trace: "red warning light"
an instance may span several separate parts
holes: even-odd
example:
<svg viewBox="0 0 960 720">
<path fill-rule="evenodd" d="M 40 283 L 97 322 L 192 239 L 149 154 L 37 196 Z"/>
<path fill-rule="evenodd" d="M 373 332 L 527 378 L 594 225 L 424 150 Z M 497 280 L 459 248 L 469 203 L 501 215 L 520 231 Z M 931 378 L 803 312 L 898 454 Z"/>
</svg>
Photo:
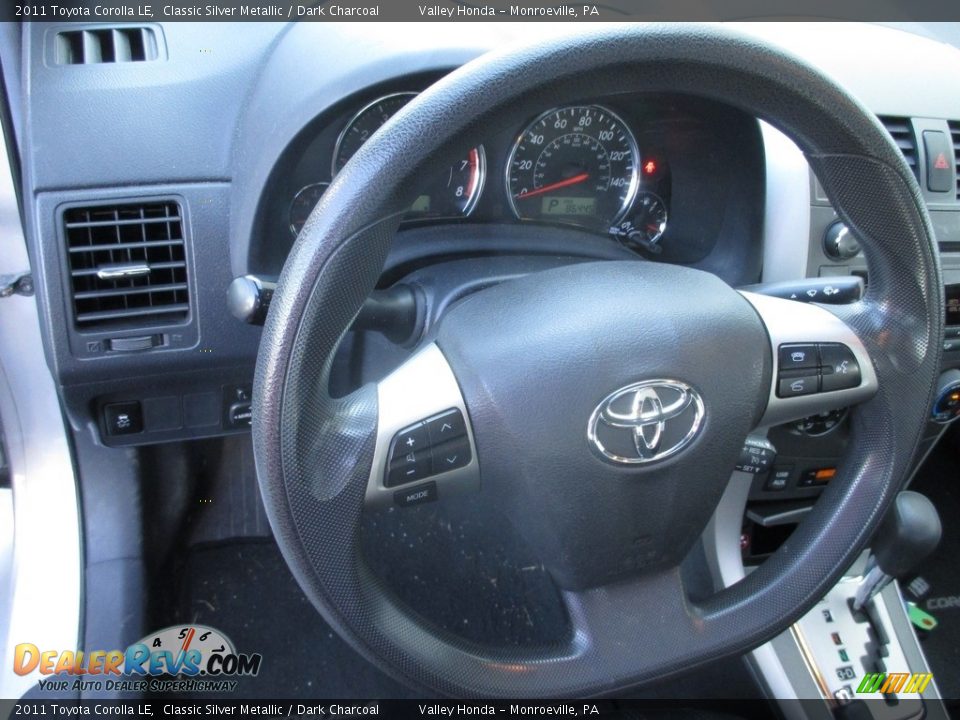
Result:
<svg viewBox="0 0 960 720">
<path fill-rule="evenodd" d="M 649 160 L 644 163 L 643 168 L 644 172 L 648 175 L 653 175 L 657 171 L 658 167 L 657 163 L 653 160 Z"/>
<path fill-rule="evenodd" d="M 942 170 L 949 169 L 949 165 L 944 153 L 941 152 L 936 159 L 934 166 L 936 170 L 937 169 Z"/>
</svg>

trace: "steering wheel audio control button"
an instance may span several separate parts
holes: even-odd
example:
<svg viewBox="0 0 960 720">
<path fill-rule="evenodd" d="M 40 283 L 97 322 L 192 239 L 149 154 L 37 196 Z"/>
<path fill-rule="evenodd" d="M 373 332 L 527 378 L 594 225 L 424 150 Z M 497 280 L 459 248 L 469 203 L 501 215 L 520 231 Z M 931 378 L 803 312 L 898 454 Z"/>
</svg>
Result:
<svg viewBox="0 0 960 720">
<path fill-rule="evenodd" d="M 851 349 L 842 344 L 821 344 L 820 349 L 822 368 L 822 391 L 826 392 L 830 391 L 854 388 L 859 387 L 861 380 L 861 374 L 859 364 Z"/>
<path fill-rule="evenodd" d="M 779 349 L 779 368 L 783 371 L 806 369 L 812 369 L 818 367 L 819 363 L 819 358 L 816 344 L 796 344 L 794 345 L 781 345 Z"/>
<path fill-rule="evenodd" d="M 431 445 L 437 445 L 466 435 L 466 426 L 462 413 L 457 409 L 453 409 L 428 419 L 425 423 L 428 431 Z"/>
<path fill-rule="evenodd" d="M 411 453 L 416 453 L 428 449 L 430 445 L 429 435 L 426 426 L 421 422 L 400 431 L 394 436 L 391 447 L 390 460 L 391 466 L 396 461 Z"/>
<path fill-rule="evenodd" d="M 395 504 L 402 507 L 406 507 L 436 501 L 438 497 L 437 484 L 433 481 L 394 492 L 394 500 Z"/>
<path fill-rule="evenodd" d="M 466 466 L 471 461 L 471 451 L 468 439 L 465 435 L 433 448 L 432 454 L 433 468 L 433 474 L 438 474 Z"/>
<path fill-rule="evenodd" d="M 431 474 L 432 464 L 430 450 L 424 450 L 419 452 L 411 452 L 401 455 L 390 462 L 385 483 L 385 487 L 393 487 L 421 479 Z"/>
</svg>

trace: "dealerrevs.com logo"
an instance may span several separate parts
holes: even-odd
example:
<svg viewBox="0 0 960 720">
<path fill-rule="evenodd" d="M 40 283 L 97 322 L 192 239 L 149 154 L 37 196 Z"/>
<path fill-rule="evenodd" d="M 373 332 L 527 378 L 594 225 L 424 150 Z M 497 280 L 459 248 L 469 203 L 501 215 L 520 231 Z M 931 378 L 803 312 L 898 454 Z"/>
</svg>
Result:
<svg viewBox="0 0 960 720">
<path fill-rule="evenodd" d="M 238 677 L 258 675 L 262 659 L 259 653 L 238 653 L 229 638 L 214 628 L 198 625 L 169 627 L 147 636 L 123 650 L 70 651 L 43 650 L 30 643 L 19 643 L 15 649 L 13 671 L 21 676 L 36 672 L 45 677 L 37 683 L 42 691 L 95 690 L 170 692 L 234 691 Z"/>
</svg>

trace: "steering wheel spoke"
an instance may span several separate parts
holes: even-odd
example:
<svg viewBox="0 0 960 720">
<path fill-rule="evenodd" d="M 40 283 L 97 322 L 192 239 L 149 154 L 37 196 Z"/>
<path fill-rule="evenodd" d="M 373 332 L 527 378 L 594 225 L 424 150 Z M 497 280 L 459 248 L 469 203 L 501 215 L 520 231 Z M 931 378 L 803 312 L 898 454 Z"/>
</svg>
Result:
<svg viewBox="0 0 960 720">
<path fill-rule="evenodd" d="M 404 507 L 435 501 L 440 498 L 477 491 L 480 484 L 479 466 L 472 425 L 458 383 L 450 366 L 437 344 L 431 343 L 420 350 L 377 385 L 379 413 L 376 444 L 365 499 L 367 505 L 373 507 L 393 505 Z"/>
<path fill-rule="evenodd" d="M 868 400 L 876 394 L 878 387 L 877 375 L 869 353 L 853 328 L 824 306 L 793 301 L 744 291 L 742 295 L 753 305 L 768 332 L 774 367 L 767 406 L 758 427 L 769 427 L 830 410 L 856 405 Z"/>
</svg>

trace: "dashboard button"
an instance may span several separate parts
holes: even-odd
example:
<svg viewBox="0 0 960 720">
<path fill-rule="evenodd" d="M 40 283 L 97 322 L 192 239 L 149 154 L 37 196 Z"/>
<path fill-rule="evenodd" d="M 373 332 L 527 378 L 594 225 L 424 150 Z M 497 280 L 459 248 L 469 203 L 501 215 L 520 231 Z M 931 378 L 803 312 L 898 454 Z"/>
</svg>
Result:
<svg viewBox="0 0 960 720">
<path fill-rule="evenodd" d="M 803 375 L 791 377 L 779 377 L 777 396 L 783 398 L 796 397 L 811 394 L 818 392 L 819 377 L 815 374 L 811 375 Z"/>
<path fill-rule="evenodd" d="M 431 445 L 437 445 L 466 435 L 466 428 L 464 418 L 459 409 L 453 409 L 433 417 L 429 418 L 426 422 Z"/>
<path fill-rule="evenodd" d="M 779 346 L 779 366 L 781 371 L 785 371 L 816 368 L 819 363 L 817 348 L 816 344 L 792 344 Z"/>
<path fill-rule="evenodd" d="M 954 150 L 945 133 L 937 130 L 924 130 L 922 134 L 926 160 L 927 189 L 933 192 L 950 192 L 954 190 Z"/>
<path fill-rule="evenodd" d="M 825 485 L 836 475 L 836 468 L 816 468 L 804 471 L 799 477 L 797 485 L 802 488 L 817 487 Z"/>
<path fill-rule="evenodd" d="M 764 491 L 782 491 L 786 489 L 789 483 L 793 470 L 791 465 L 786 467 L 778 467 L 773 470 L 766 482 L 764 486 Z"/>
<path fill-rule="evenodd" d="M 401 430 L 394 436 L 391 447 L 390 459 L 390 463 L 411 453 L 416 453 L 427 450 L 430 444 L 427 428 L 424 423 L 421 422 Z"/>
<path fill-rule="evenodd" d="M 109 404 L 104 409 L 104 418 L 107 431 L 109 435 L 123 435 L 139 433 L 143 431 L 143 424 L 141 406 L 139 401 Z"/>
<path fill-rule="evenodd" d="M 821 344 L 820 351 L 822 366 L 822 391 L 825 392 L 858 387 L 861 381 L 861 374 L 858 362 L 852 352 L 847 346 L 840 344 Z"/>
<path fill-rule="evenodd" d="M 432 454 L 433 460 L 433 473 L 438 474 L 466 466 L 471 460 L 471 451 L 468 438 L 463 436 L 433 448 Z"/>
</svg>

